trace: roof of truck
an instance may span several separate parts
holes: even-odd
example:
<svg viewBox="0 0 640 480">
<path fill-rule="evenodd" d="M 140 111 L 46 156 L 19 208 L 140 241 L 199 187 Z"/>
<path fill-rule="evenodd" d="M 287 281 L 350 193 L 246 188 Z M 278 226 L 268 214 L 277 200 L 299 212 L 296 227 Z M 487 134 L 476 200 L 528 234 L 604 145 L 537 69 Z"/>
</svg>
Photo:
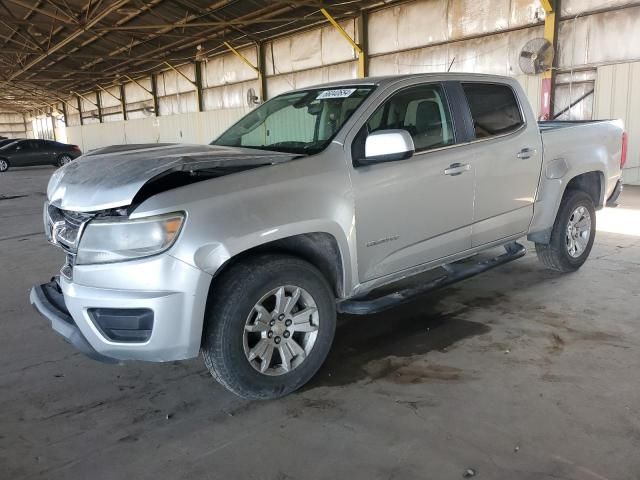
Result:
<svg viewBox="0 0 640 480">
<path fill-rule="evenodd" d="M 502 82 L 514 80 L 512 77 L 486 74 L 472 73 L 466 73 L 435 72 L 431 73 L 403 74 L 398 75 L 378 76 L 329 82 L 297 89 L 304 90 L 311 88 L 342 87 L 346 86 L 369 85 L 382 86 L 390 84 L 406 79 L 415 78 L 417 79 L 422 78 L 426 81 L 436 78 L 442 79 L 443 78 L 454 80 L 469 80 L 478 79 L 486 81 L 498 81 Z"/>
</svg>

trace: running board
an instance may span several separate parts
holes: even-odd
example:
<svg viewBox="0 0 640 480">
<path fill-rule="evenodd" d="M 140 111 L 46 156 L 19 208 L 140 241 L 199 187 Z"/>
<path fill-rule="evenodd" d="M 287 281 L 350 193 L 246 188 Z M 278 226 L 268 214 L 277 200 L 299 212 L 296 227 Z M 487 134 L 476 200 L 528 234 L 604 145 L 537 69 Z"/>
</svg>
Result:
<svg viewBox="0 0 640 480">
<path fill-rule="evenodd" d="M 520 258 L 526 254 L 526 247 L 516 242 L 504 245 L 506 252 L 498 256 L 467 266 L 452 264 L 445 265 L 441 268 L 446 269 L 446 274 L 424 284 L 406 288 L 377 298 L 367 299 L 362 297 L 345 300 L 337 303 L 337 311 L 341 313 L 359 315 L 376 313 L 396 306 L 433 290 L 444 287 Z"/>
</svg>

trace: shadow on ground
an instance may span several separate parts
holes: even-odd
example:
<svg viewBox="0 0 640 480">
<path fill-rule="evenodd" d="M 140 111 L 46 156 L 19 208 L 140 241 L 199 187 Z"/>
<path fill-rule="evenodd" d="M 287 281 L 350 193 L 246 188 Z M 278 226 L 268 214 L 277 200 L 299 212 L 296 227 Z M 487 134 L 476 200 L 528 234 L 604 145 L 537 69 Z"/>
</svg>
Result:
<svg viewBox="0 0 640 480">
<path fill-rule="evenodd" d="M 461 317 L 470 309 L 466 305 L 452 311 L 446 311 L 442 301 L 454 293 L 455 289 L 451 288 L 430 294 L 426 302 L 424 296 L 402 306 L 377 314 L 361 316 L 343 315 L 339 317 L 334 344 L 327 360 L 308 388 L 345 385 L 367 379 L 373 380 L 384 377 L 399 383 L 417 383 L 431 378 L 438 380 L 455 380 L 456 372 L 446 371 L 425 365 L 422 371 L 406 370 L 407 360 L 412 356 L 425 354 L 431 351 L 443 351 L 460 340 L 489 332 L 490 328 L 484 324 L 466 320 Z M 395 374 L 401 367 L 405 369 L 402 375 Z"/>
</svg>

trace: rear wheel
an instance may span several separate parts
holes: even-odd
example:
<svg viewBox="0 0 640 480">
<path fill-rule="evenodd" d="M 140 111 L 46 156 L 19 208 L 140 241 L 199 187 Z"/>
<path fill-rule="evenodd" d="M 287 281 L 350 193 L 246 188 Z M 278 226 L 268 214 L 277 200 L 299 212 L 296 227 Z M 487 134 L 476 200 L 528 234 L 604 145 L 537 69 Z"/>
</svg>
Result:
<svg viewBox="0 0 640 480">
<path fill-rule="evenodd" d="M 61 167 L 72 161 L 72 157 L 66 154 L 62 154 L 58 159 L 58 166 Z"/>
<path fill-rule="evenodd" d="M 0 172 L 4 172 L 8 170 L 9 169 L 9 165 L 8 161 L 4 159 L 0 159 Z"/>
<path fill-rule="evenodd" d="M 216 281 L 207 310 L 202 352 L 206 365 L 213 377 L 233 393 L 248 399 L 272 399 L 291 393 L 309 381 L 325 360 L 333 340 L 336 318 L 334 297 L 327 281 L 315 267 L 298 258 L 282 255 L 265 255 L 233 266 Z"/>
<path fill-rule="evenodd" d="M 585 192 L 578 190 L 567 190 L 559 209 L 553 228 L 549 244 L 536 244 L 536 251 L 539 259 L 546 267 L 557 271 L 566 272 L 574 271 L 581 267 L 589 256 L 595 238 L 596 226 L 595 206 L 591 197 Z"/>
</svg>

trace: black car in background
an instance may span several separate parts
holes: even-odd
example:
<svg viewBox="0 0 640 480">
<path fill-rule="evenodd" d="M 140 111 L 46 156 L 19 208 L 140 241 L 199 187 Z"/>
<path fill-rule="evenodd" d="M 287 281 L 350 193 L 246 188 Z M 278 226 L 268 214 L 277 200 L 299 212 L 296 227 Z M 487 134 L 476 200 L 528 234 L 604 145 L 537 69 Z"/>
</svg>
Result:
<svg viewBox="0 0 640 480">
<path fill-rule="evenodd" d="M 23 140 L 21 139 L 15 139 L 1 138 L 0 141 L 0 148 L 10 143 L 12 143 L 18 140 Z"/>
<path fill-rule="evenodd" d="M 50 140 L 32 139 L 16 139 L 7 143 L 4 139 L 0 145 L 0 172 L 4 172 L 10 167 L 16 167 L 42 165 L 53 165 L 62 166 L 83 154 L 77 145 L 70 145 Z"/>
</svg>

